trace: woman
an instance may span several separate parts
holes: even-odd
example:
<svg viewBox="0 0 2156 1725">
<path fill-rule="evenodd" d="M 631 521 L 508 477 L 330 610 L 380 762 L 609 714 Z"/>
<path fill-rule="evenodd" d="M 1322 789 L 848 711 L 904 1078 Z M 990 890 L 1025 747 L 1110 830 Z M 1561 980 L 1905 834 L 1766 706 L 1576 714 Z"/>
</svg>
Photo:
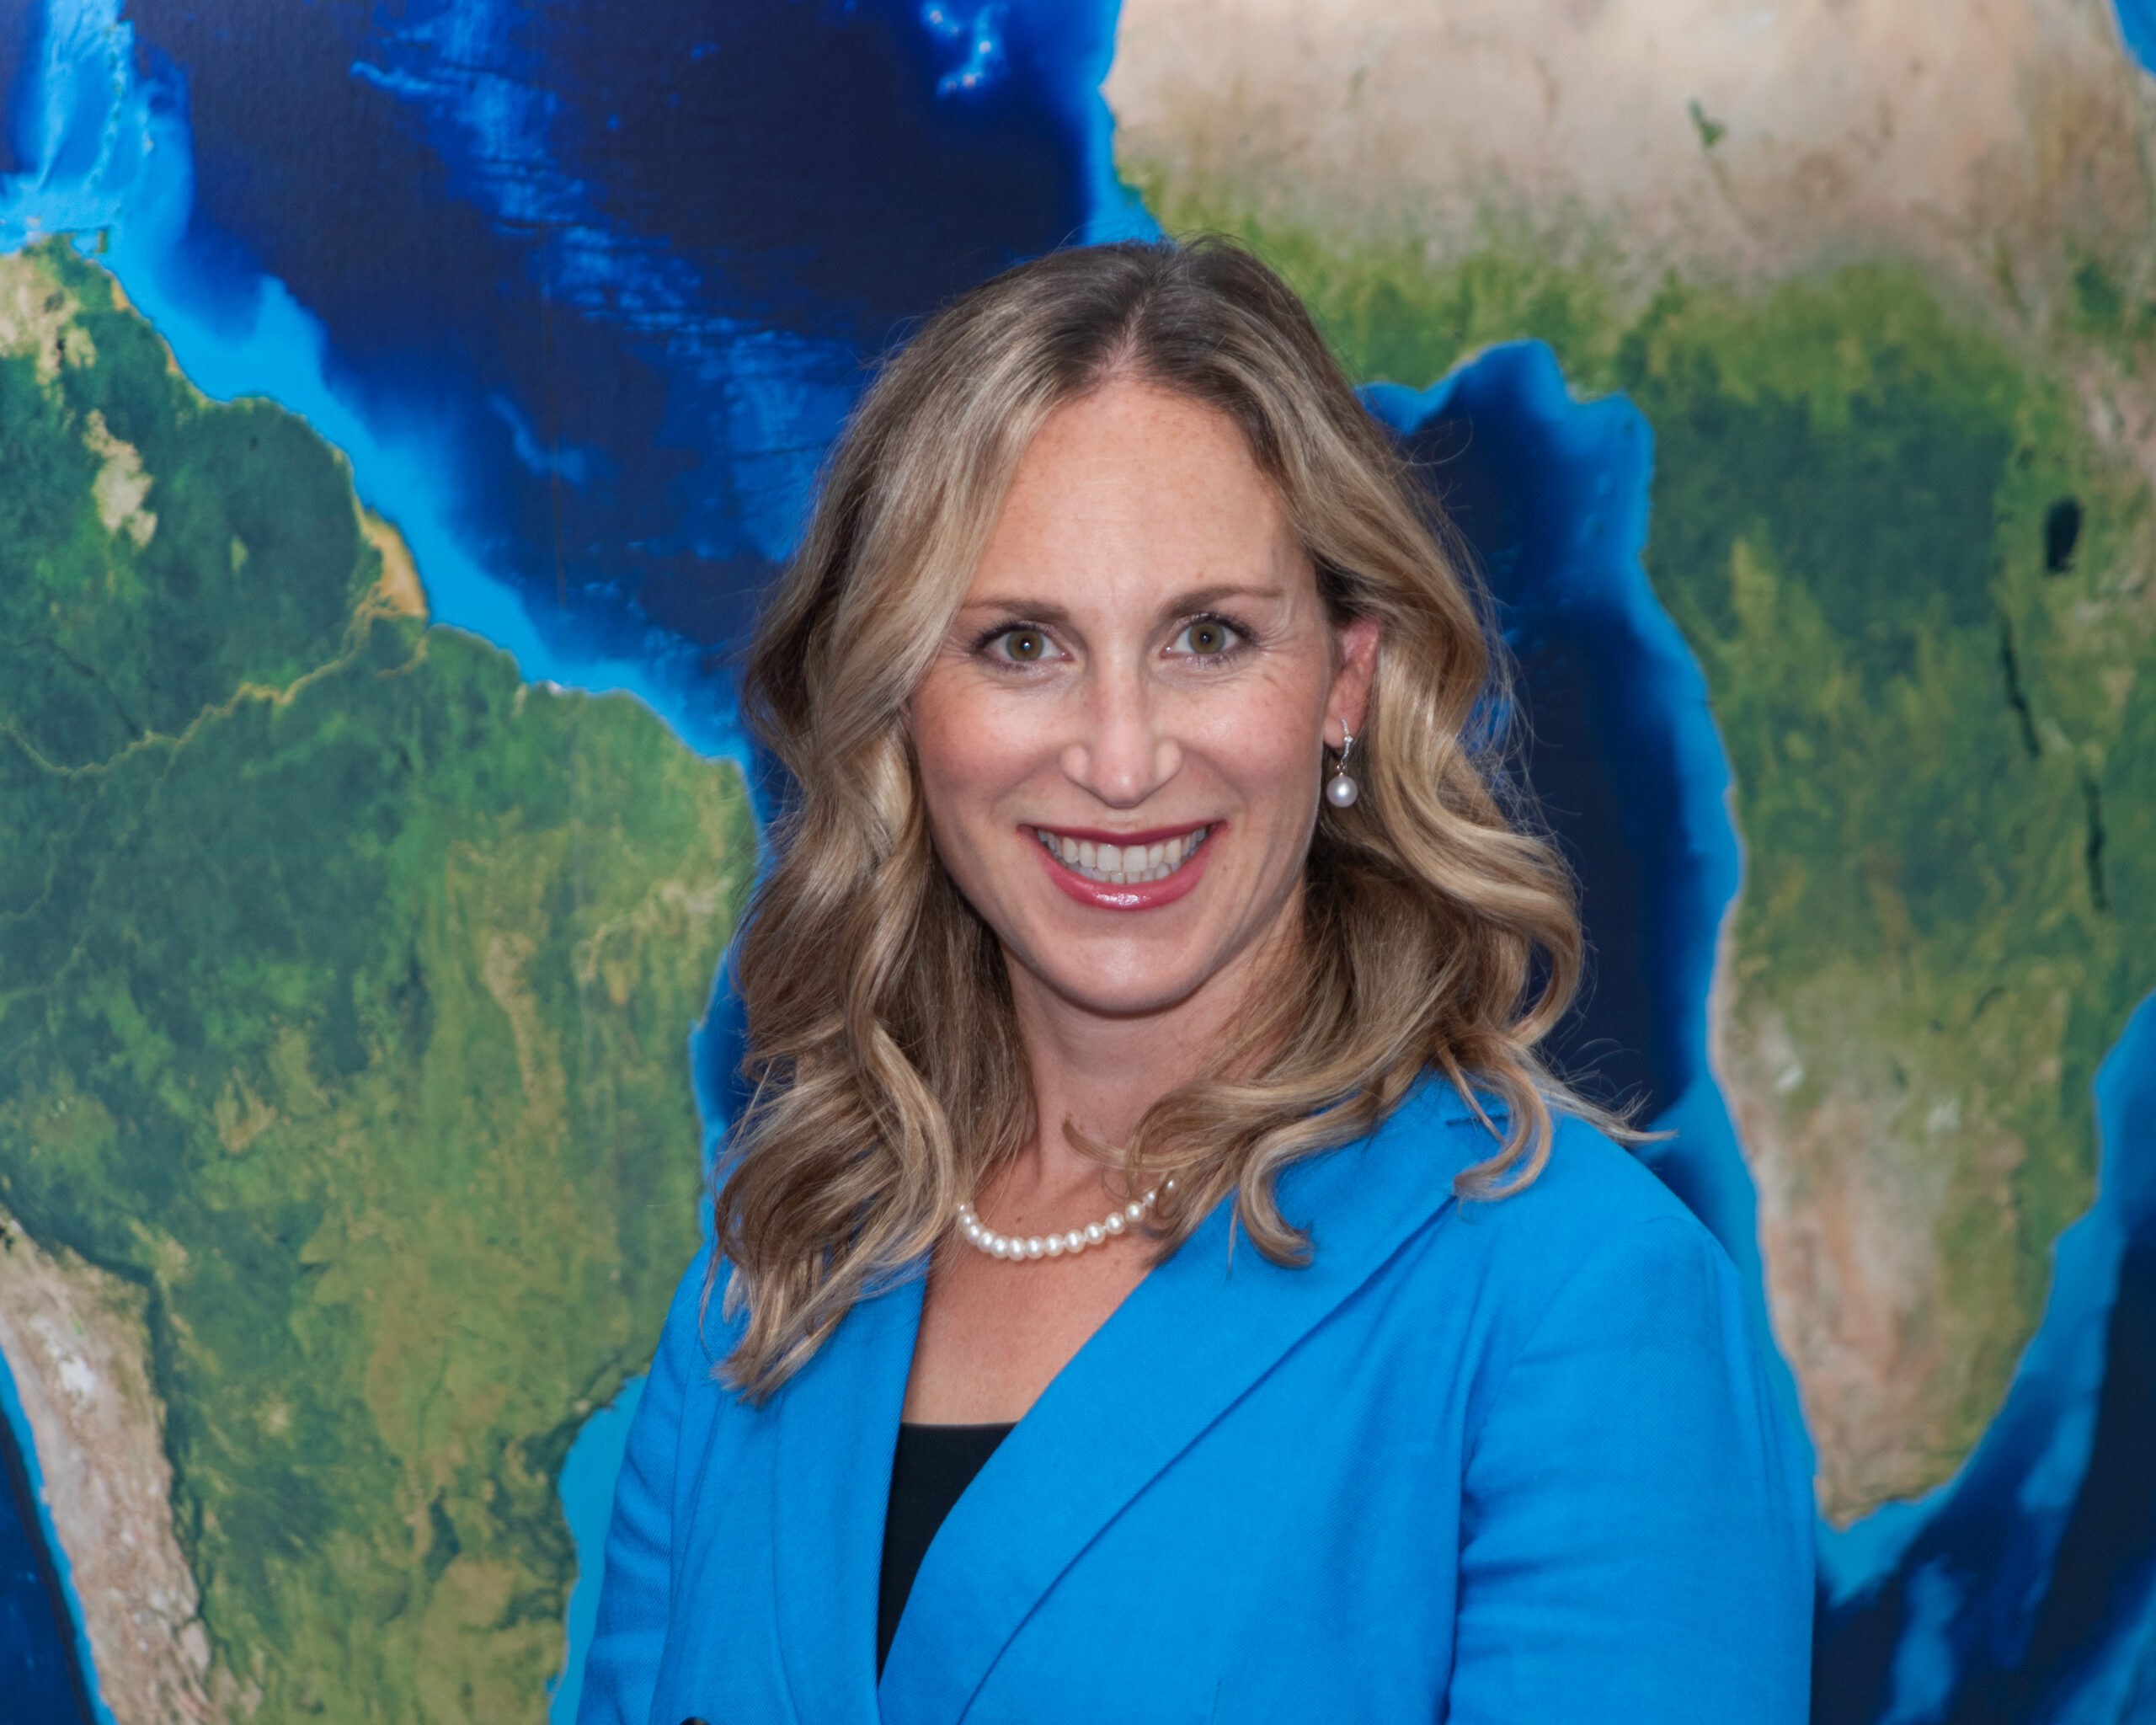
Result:
<svg viewBox="0 0 2156 1725">
<path fill-rule="evenodd" d="M 1806 1715 L 1811 1587 L 1808 1487 L 1762 1375 L 1733 1271 L 1709 1236 L 1536 1060 L 1577 978 L 1581 939 L 1564 873 L 1546 844 L 1509 824 L 1472 744 L 1492 695 L 1480 600 L 1443 549 L 1426 499 L 1280 280 L 1238 249 L 1155 244 L 1068 250 L 1008 272 L 942 312 L 883 371 L 841 440 L 809 532 L 760 631 L 748 708 L 798 786 L 737 953 L 757 1093 L 730 1141 L 710 1253 L 683 1280 L 629 1439 L 582 1707 L 585 1722 L 1383 1719 L 1795 1722 Z"/>
</svg>

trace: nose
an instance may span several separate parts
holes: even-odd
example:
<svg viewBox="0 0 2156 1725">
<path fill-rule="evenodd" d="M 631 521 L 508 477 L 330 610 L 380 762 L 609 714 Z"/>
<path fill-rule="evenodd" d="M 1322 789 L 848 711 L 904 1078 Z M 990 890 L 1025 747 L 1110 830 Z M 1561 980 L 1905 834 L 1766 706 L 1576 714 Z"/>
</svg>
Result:
<svg viewBox="0 0 2156 1725">
<path fill-rule="evenodd" d="M 1062 751 L 1061 767 L 1066 777 L 1107 806 L 1123 810 L 1139 806 L 1174 777 L 1182 765 L 1182 748 L 1161 724 L 1161 703 L 1144 675 L 1103 671 L 1087 677 L 1078 705 L 1076 732 Z"/>
</svg>

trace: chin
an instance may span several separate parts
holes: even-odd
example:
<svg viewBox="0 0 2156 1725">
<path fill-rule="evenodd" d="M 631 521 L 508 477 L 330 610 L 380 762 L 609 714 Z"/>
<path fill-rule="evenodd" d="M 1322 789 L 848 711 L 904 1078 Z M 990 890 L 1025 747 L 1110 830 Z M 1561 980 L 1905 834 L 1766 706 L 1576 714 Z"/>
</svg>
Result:
<svg viewBox="0 0 2156 1725">
<path fill-rule="evenodd" d="M 1185 958 L 1165 963 L 1161 954 L 1148 954 L 1144 964 L 1119 964 L 1112 959 L 1097 964 L 1032 964 L 1027 967 L 1054 992 L 1083 1010 L 1107 1017 L 1135 1017 L 1166 1010 L 1188 998 L 1224 966 Z"/>
</svg>

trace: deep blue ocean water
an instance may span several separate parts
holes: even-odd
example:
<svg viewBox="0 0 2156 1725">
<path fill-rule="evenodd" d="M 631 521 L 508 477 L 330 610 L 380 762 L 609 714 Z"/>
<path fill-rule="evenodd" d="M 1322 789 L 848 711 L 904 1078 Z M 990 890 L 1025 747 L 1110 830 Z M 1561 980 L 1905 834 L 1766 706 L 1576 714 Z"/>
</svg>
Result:
<svg viewBox="0 0 2156 1725">
<path fill-rule="evenodd" d="M 71 1595 L 55 1560 L 59 1550 L 40 1503 L 31 1457 L 19 1436 L 25 1425 L 11 1378 L 0 1363 L 0 1404 L 7 1415 L 0 1423 L 0 1694 L 8 1696 L 8 1717 L 33 1725 L 83 1719 L 92 1706 L 83 1675 L 86 1665 L 77 1646 Z"/>
<path fill-rule="evenodd" d="M 734 724 L 725 657 L 798 526 L 818 462 L 874 357 L 953 289 L 1053 244 L 1150 228 L 1112 172 L 1107 118 L 1096 92 L 1113 43 L 1114 1 L 668 0 L 533 9 L 501 0 L 255 6 L 170 0 L 19 0 L 0 7 L 0 249 L 45 232 L 106 236 L 105 261 L 210 394 L 266 393 L 301 412 L 352 457 L 358 487 L 411 541 L 437 617 L 511 650 L 526 677 L 637 692 L 696 748 L 755 767 Z M 1729 772 L 1699 670 L 1643 576 L 1652 430 L 1624 399 L 1576 402 L 1545 348 L 1497 348 L 1427 390 L 1379 385 L 1370 400 L 1424 462 L 1489 576 L 1533 728 L 1533 788 L 1580 873 L 1596 959 L 1593 994 L 1565 1038 L 1574 1067 L 1676 1133 L 1654 1165 L 1725 1242 L 1761 1302 L 1752 1188 L 1705 1058 L 1705 998 L 1716 932 L 1742 873 L 1725 798 Z M 2053 1301 L 1998 1423 L 1956 1481 L 1822 1541 L 1817 1717 L 1822 1721 L 2120 1721 L 2156 1714 L 2156 1012 L 2143 1009 L 2099 1077 L 2104 1157 L 2098 1206 L 2061 1240 Z M 87 1706 L 65 1589 L 36 1511 L 36 1471 L 9 1388 L 0 1388 L 21 1466 L 0 1507 L 0 1681 L 12 1721 L 79 1720 Z M 573 1713 L 611 1485 L 636 1386 L 571 1448 L 562 1491 L 582 1566 L 552 1717 Z M 709 1137 L 725 1116 L 733 1019 L 722 980 L 691 1057 Z M 2156 45 L 2156 5 L 2119 0 L 2126 36 L 2146 61 Z"/>
</svg>

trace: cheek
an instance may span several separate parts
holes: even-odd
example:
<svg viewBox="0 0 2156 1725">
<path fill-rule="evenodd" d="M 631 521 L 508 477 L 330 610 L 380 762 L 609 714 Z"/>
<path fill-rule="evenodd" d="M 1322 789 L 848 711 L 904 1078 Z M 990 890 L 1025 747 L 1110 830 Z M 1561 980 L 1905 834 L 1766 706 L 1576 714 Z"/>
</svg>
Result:
<svg viewBox="0 0 2156 1725">
<path fill-rule="evenodd" d="M 1205 750 L 1216 773 L 1235 787 L 1251 815 L 1281 826 L 1293 826 L 1315 809 L 1320 782 L 1319 732 L 1323 706 L 1301 688 L 1266 689 L 1259 697 L 1218 713 L 1206 726 Z"/>
<path fill-rule="evenodd" d="M 993 799 L 1022 780 L 1031 767 L 1024 733 L 990 702 L 956 678 L 939 679 L 931 675 L 917 693 L 910 715 L 917 768 L 926 810 L 940 845 L 962 844 L 967 825 L 985 819 Z"/>
</svg>

